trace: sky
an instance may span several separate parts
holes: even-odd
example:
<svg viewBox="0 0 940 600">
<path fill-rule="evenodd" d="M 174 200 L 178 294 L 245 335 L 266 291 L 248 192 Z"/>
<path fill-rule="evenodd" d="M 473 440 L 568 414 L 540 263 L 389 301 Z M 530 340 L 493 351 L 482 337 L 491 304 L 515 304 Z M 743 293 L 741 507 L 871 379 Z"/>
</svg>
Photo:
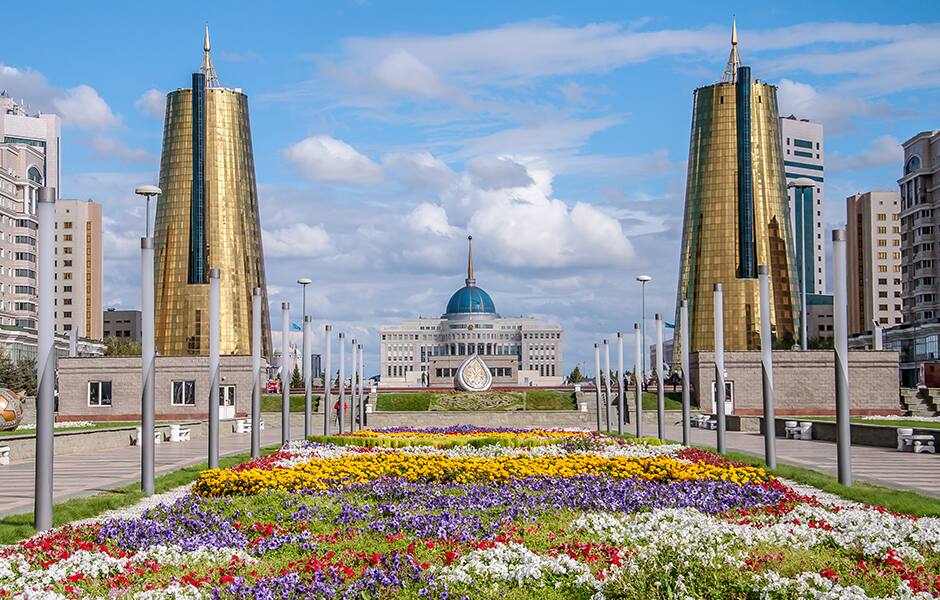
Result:
<svg viewBox="0 0 940 600">
<path fill-rule="evenodd" d="M 326 321 L 364 342 L 368 373 L 377 372 L 378 326 L 414 316 L 439 316 L 466 274 L 466 234 L 474 235 L 475 276 L 504 316 L 533 315 L 564 326 L 564 367 L 593 370 L 593 343 L 642 319 L 638 275 L 647 273 L 646 314 L 674 320 L 693 89 L 719 80 L 729 55 L 731 16 L 737 17 L 740 55 L 756 77 L 777 85 L 781 114 L 809 118 L 826 126 L 826 226 L 844 226 L 846 195 L 861 191 L 897 189 L 903 141 L 922 131 L 940 128 L 940 4 L 932 2 L 684 2 L 657 3 L 524 1 L 467 3 L 350 1 L 257 3 L 164 1 L 159 3 L 33 3 L 29 26 L 7 28 L 0 56 L 0 88 L 36 109 L 63 117 L 62 198 L 93 198 L 104 205 L 105 306 L 139 308 L 139 244 L 145 212 L 134 186 L 158 181 L 165 92 L 187 86 L 201 62 L 203 26 L 209 24 L 215 66 L 222 84 L 248 93 L 270 305 L 289 300 L 299 323 L 301 298 L 297 277 L 310 277 L 307 305 L 318 332 Z M 626 362 L 631 365 L 633 343 L 627 343 Z"/>
</svg>

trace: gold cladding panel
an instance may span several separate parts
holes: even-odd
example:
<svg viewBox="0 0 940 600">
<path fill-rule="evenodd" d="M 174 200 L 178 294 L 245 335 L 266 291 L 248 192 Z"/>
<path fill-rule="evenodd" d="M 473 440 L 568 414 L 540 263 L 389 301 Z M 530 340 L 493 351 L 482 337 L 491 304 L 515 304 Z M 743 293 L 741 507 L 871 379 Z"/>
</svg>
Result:
<svg viewBox="0 0 940 600">
<path fill-rule="evenodd" d="M 726 350 L 759 349 L 759 279 L 738 279 L 736 98 L 734 84 L 720 83 L 695 90 L 677 304 L 683 299 L 689 299 L 690 351 L 714 351 L 714 316 L 713 285 L 722 282 L 724 309 L 724 341 Z M 794 303 L 796 292 L 790 282 L 795 281 L 785 183 L 778 128 L 775 87 L 755 82 L 752 86 L 751 124 L 755 229 L 758 264 L 771 265 L 772 328 L 777 336 L 792 336 L 797 327 Z"/>
<path fill-rule="evenodd" d="M 271 357 L 270 326 L 247 101 L 246 95 L 224 88 L 206 88 L 206 145 L 205 160 L 208 267 L 220 269 L 220 353 L 246 355 L 251 352 L 251 304 L 253 287 L 262 289 L 263 355 Z M 165 355 L 208 354 L 208 284 L 188 284 L 188 271 L 190 238 L 189 229 L 192 177 L 192 114 L 190 90 L 179 90 L 168 95 L 160 184 L 163 193 L 158 204 L 155 234 L 156 262 L 156 346 Z"/>
</svg>

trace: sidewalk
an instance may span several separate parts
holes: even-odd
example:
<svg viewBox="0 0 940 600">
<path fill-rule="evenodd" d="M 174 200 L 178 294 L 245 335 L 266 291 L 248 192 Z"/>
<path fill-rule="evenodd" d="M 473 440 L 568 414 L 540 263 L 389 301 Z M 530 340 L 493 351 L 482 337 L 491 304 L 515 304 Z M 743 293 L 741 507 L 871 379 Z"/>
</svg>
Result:
<svg viewBox="0 0 940 600">
<path fill-rule="evenodd" d="M 119 448 L 103 450 L 100 454 L 88 455 L 77 454 L 59 455 L 54 456 L 54 502 L 59 502 L 73 497 L 90 495 L 140 481 L 140 449 L 137 445 Z M 32 459 L 0 467 L 0 516 L 30 512 L 33 508 L 35 466 Z M 157 476 L 207 460 L 207 438 L 200 438 L 189 442 L 174 443 L 164 442 L 155 446 L 155 468 Z M 229 428 L 220 432 L 220 456 L 250 452 L 250 434 L 233 434 Z M 280 444 L 280 425 L 269 421 L 261 436 L 261 447 Z"/>
<path fill-rule="evenodd" d="M 891 449 L 855 445 L 851 447 L 853 476 L 855 481 L 864 481 L 886 487 L 909 490 L 940 498 L 940 455 L 903 453 Z M 778 462 L 820 471 L 837 476 L 836 447 L 834 443 L 818 441 L 801 441 L 777 437 L 776 448 Z M 764 438 L 761 434 L 741 432 L 726 432 L 726 446 L 729 451 L 737 451 L 764 457 Z M 715 447 L 716 443 L 716 431 L 691 428 L 692 444 Z M 682 440 L 681 427 L 667 423 L 666 434 L 669 439 Z M 655 425 L 644 432 L 648 435 L 656 435 Z"/>
</svg>

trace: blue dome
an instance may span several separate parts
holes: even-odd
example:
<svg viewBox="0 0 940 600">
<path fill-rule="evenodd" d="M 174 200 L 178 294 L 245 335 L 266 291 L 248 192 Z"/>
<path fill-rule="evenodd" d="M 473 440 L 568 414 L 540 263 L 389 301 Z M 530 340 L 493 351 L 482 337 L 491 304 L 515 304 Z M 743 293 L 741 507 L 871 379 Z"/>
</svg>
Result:
<svg viewBox="0 0 940 600">
<path fill-rule="evenodd" d="M 496 314 L 495 306 L 489 294 L 481 288 L 470 285 L 466 285 L 454 293 L 451 297 L 447 305 L 446 314 Z"/>
</svg>

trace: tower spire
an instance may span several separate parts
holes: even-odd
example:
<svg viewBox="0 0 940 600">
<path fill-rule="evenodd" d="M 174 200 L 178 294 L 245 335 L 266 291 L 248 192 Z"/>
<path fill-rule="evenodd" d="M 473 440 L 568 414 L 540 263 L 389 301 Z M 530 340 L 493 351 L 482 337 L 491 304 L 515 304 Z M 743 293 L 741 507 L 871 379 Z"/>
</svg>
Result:
<svg viewBox="0 0 940 600">
<path fill-rule="evenodd" d="M 472 235 L 468 235 L 468 263 L 466 285 L 471 286 L 475 285 L 475 282 L 473 268 L 472 245 Z"/>
<path fill-rule="evenodd" d="M 724 82 L 734 83 L 736 80 L 736 71 L 741 62 L 737 47 L 738 42 L 736 24 L 736 18 L 733 17 L 731 40 L 731 49 L 728 61 L 721 81 Z"/>
<path fill-rule="evenodd" d="M 208 24 L 206 24 L 204 34 L 204 42 L 203 46 L 204 54 L 200 70 L 206 76 L 206 87 L 220 87 L 220 83 L 210 57 L 211 46 L 210 42 Z"/>
</svg>

